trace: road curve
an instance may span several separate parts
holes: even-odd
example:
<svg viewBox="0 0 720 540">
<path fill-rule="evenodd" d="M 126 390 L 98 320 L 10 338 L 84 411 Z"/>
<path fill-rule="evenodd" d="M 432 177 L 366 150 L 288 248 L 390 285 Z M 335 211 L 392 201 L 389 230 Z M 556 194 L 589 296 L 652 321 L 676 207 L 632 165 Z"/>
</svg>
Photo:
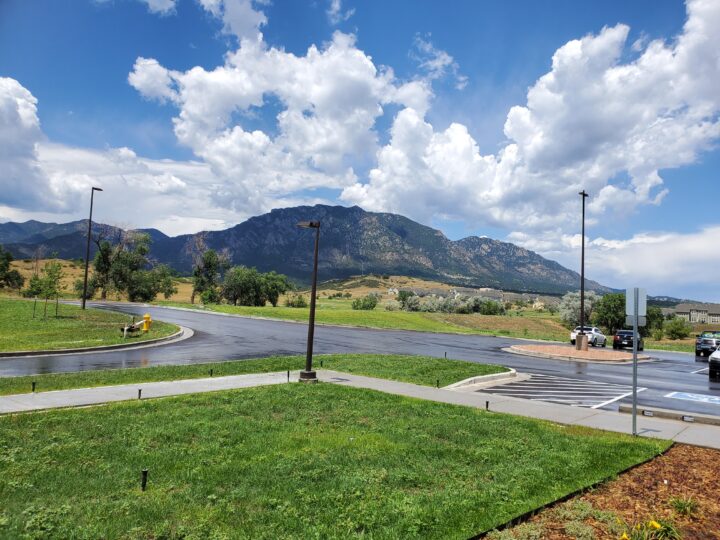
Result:
<svg viewBox="0 0 720 540">
<path fill-rule="evenodd" d="M 0 358 L 0 376 L 9 376 L 175 364 L 187 364 L 278 355 L 305 354 L 307 325 L 292 322 L 225 316 L 213 313 L 118 303 L 93 305 L 136 315 L 149 312 L 153 318 L 191 328 L 196 332 L 192 338 L 180 342 L 157 347 L 79 354 L 60 354 L 14 358 Z M 483 363 L 495 363 L 512 367 L 523 372 L 627 385 L 631 384 L 631 366 L 592 364 L 525 357 L 503 352 L 503 348 L 526 341 L 500 337 L 430 333 L 409 331 L 317 326 L 315 334 L 315 350 L 316 354 L 333 353 L 375 353 L 420 354 L 441 357 L 446 353 L 448 357 Z M 707 370 L 693 373 L 708 366 L 706 362 L 697 362 L 694 356 L 681 353 L 652 353 L 657 360 L 639 365 L 639 385 L 648 389 L 638 394 L 640 405 L 720 415 L 720 405 L 664 397 L 671 392 L 683 392 L 720 397 L 720 384 L 708 382 Z M 616 409 L 619 401 L 608 407 Z"/>
</svg>

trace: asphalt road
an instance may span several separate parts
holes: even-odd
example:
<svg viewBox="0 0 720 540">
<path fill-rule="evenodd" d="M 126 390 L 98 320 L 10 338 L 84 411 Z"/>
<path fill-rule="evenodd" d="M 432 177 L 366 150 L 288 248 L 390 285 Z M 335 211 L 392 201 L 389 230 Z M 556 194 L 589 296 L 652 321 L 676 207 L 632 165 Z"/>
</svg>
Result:
<svg viewBox="0 0 720 540">
<path fill-rule="evenodd" d="M 205 312 L 196 312 L 138 305 L 114 304 L 113 309 L 135 315 L 149 312 L 153 318 L 192 328 L 196 332 L 192 338 L 173 344 L 135 349 L 77 354 L 0 358 L 0 376 L 8 376 L 173 364 L 186 364 L 268 356 L 306 353 L 307 324 L 226 316 Z M 476 362 L 502 364 L 522 372 L 623 385 L 631 385 L 632 365 L 606 365 L 533 358 L 506 353 L 502 349 L 524 341 L 507 338 L 321 326 L 316 326 L 315 349 L 316 354 L 349 352 L 419 354 L 460 359 Z M 692 373 L 707 367 L 707 362 L 699 361 L 691 354 L 656 352 L 648 353 L 657 359 L 639 365 L 639 386 L 647 389 L 638 394 L 639 406 L 658 407 L 720 416 L 720 383 L 709 383 L 707 371 Z M 666 397 L 669 392 L 680 392 L 710 396 L 718 400 L 718 404 Z M 629 403 L 631 398 L 625 398 L 603 408 L 616 409 L 619 403 Z"/>
</svg>

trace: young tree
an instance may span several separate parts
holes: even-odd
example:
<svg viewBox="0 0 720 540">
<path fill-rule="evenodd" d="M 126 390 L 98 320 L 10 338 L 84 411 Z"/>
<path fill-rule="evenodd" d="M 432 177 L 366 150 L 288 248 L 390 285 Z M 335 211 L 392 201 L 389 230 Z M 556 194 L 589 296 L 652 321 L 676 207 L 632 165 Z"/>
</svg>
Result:
<svg viewBox="0 0 720 540">
<path fill-rule="evenodd" d="M 42 270 L 42 275 L 40 279 L 41 289 L 41 295 L 45 298 L 44 315 L 45 318 L 47 314 L 47 304 L 49 299 L 54 297 L 56 301 L 56 309 L 55 314 L 57 318 L 58 313 L 59 295 L 63 287 L 61 282 L 64 275 L 62 268 L 62 264 L 56 260 L 47 262 Z"/>
<path fill-rule="evenodd" d="M 4 288 L 6 287 L 16 289 L 21 289 L 24 283 L 24 279 L 18 271 L 14 269 L 10 269 L 10 264 L 13 260 L 13 258 L 9 251 L 4 250 L 2 245 L 0 245 L 0 288 Z"/>
</svg>

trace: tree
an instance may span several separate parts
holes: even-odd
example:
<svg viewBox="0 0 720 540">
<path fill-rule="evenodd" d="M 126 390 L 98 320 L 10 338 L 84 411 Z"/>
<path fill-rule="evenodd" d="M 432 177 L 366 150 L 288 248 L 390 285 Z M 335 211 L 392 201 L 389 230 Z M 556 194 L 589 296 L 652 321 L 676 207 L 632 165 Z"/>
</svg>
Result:
<svg viewBox="0 0 720 540">
<path fill-rule="evenodd" d="M 57 318 L 58 312 L 59 296 L 60 292 L 64 287 L 61 282 L 64 275 L 62 268 L 62 264 L 56 260 L 46 262 L 42 270 L 39 283 L 40 289 L 40 295 L 45 299 L 44 314 L 45 318 L 47 314 L 47 304 L 49 299 L 54 297 L 56 301 L 56 310 L 55 314 Z"/>
<path fill-rule="evenodd" d="M 653 331 L 663 329 L 664 318 L 661 307 L 656 306 L 647 306 L 647 325 L 640 329 L 642 335 L 645 337 L 649 336 Z"/>
<path fill-rule="evenodd" d="M 18 271 L 14 269 L 10 269 L 10 264 L 13 260 L 13 258 L 9 251 L 4 250 L 2 245 L 0 245 L 0 288 L 4 288 L 6 287 L 16 289 L 21 289 L 24 283 L 24 279 Z"/>
<path fill-rule="evenodd" d="M 614 334 L 618 330 L 624 328 L 625 324 L 625 314 L 626 302 L 624 293 L 611 293 L 605 295 L 598 300 L 593 309 L 592 318 L 592 323 L 598 326 L 604 327 L 610 334 Z"/>
<path fill-rule="evenodd" d="M 562 297 L 559 307 L 560 317 L 567 326 L 574 327 L 580 324 L 580 292 L 569 292 Z M 585 320 L 587 325 L 590 322 L 594 306 L 598 299 L 598 295 L 592 291 L 585 292 Z"/>
<path fill-rule="evenodd" d="M 212 304 L 216 297 L 218 302 L 220 297 L 217 291 L 221 273 L 229 267 L 227 256 L 219 255 L 215 250 L 209 249 L 203 252 L 195 259 L 193 267 L 193 288 L 191 296 L 191 303 L 194 303 L 195 295 L 200 294 L 204 302 L 207 303 L 208 299 Z"/>
<path fill-rule="evenodd" d="M 236 266 L 227 271 L 222 286 L 222 296 L 230 303 L 234 305 L 255 306 L 264 306 L 267 300 L 263 290 L 263 281 L 260 273 L 254 268 L 249 268 L 242 266 Z"/>
<path fill-rule="evenodd" d="M 292 290 L 292 285 L 286 276 L 272 271 L 262 275 L 262 280 L 263 294 L 272 305 L 274 307 L 276 307 L 280 296 Z"/>
<path fill-rule="evenodd" d="M 94 271 L 92 276 L 88 283 L 88 291 L 92 290 L 93 292 L 98 289 L 101 291 L 101 299 L 105 300 L 112 287 L 112 278 L 111 276 L 114 258 L 123 250 L 120 243 L 114 248 L 107 240 L 97 241 L 97 249 L 93 263 Z M 88 294 L 89 298 L 93 296 Z M 80 294 L 83 293 L 81 288 Z"/>
</svg>

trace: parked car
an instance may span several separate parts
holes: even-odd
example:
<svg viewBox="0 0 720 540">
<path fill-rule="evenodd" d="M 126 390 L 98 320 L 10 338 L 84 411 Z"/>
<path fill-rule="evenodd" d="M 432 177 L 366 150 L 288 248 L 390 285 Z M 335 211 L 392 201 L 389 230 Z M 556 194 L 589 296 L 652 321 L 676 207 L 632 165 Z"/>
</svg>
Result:
<svg viewBox="0 0 720 540">
<path fill-rule="evenodd" d="M 588 344 L 594 347 L 597 346 L 606 347 L 606 337 L 599 328 L 595 327 L 584 327 L 584 332 L 588 337 Z M 578 326 L 571 332 L 570 337 L 570 341 L 573 346 L 576 342 L 576 337 L 578 333 L 580 333 L 581 328 L 582 327 Z"/>
<path fill-rule="evenodd" d="M 704 331 L 700 334 L 696 336 L 695 351 L 696 356 L 708 356 L 717 350 L 720 345 L 720 331 L 712 330 L 714 331 Z"/>
<path fill-rule="evenodd" d="M 709 358 L 709 380 L 720 382 L 720 350 L 719 350 L 712 353 Z"/>
<path fill-rule="evenodd" d="M 618 330 L 615 334 L 613 338 L 613 349 L 633 348 L 633 340 L 634 330 Z M 644 351 L 644 341 L 641 335 L 638 341 L 638 351 Z"/>
</svg>

